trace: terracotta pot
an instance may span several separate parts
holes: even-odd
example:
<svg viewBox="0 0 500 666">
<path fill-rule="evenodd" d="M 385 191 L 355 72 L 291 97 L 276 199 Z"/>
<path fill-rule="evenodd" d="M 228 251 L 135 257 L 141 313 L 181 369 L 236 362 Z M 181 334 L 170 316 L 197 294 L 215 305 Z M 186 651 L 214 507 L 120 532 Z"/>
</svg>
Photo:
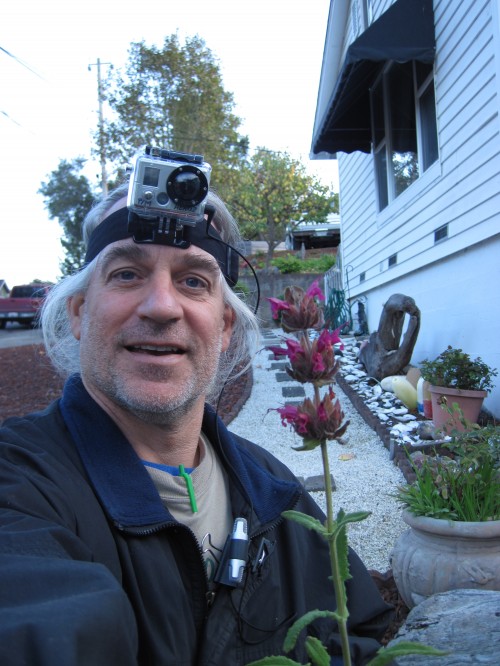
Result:
<svg viewBox="0 0 500 666">
<path fill-rule="evenodd" d="M 392 567 L 394 578 L 400 594 L 410 609 L 431 595 L 455 589 L 479 589 L 500 591 L 500 521 L 470 522 L 452 521 L 416 516 L 405 510 L 402 518 L 411 527 L 398 538 L 392 556 Z"/>
<path fill-rule="evenodd" d="M 447 406 L 452 409 L 453 403 L 457 403 L 462 411 L 465 418 L 472 423 L 477 423 L 479 415 L 484 399 L 487 395 L 487 391 L 454 389 L 453 388 L 429 385 L 429 389 L 431 394 L 432 408 L 432 416 L 435 427 L 439 429 L 446 426 L 448 430 L 455 429 L 463 432 L 464 426 L 456 415 L 451 416 L 445 408 Z"/>
</svg>

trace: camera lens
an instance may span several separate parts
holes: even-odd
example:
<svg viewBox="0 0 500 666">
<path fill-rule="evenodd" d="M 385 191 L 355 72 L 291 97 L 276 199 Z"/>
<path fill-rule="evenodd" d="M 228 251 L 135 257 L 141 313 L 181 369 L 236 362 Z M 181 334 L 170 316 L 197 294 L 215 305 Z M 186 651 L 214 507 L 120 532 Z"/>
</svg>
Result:
<svg viewBox="0 0 500 666">
<path fill-rule="evenodd" d="M 167 184 L 167 192 L 171 199 L 178 205 L 184 207 L 196 206 L 205 198 L 208 192 L 208 183 L 206 177 L 197 167 L 185 166 L 173 170 L 168 179 Z"/>
<path fill-rule="evenodd" d="M 196 174 L 190 173 L 181 173 L 183 174 L 178 174 L 172 186 L 176 196 L 180 199 L 186 201 L 190 201 L 195 199 L 199 196 L 200 188 L 200 182 Z"/>
</svg>

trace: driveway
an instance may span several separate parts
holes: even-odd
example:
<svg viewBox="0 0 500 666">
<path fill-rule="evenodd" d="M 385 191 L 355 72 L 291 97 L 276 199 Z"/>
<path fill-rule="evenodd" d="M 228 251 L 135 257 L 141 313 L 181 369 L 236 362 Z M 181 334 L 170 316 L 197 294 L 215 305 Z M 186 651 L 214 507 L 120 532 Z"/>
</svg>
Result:
<svg viewBox="0 0 500 666">
<path fill-rule="evenodd" d="M 4 329 L 0 329 L 0 349 L 5 348 L 38 344 L 43 342 L 42 330 L 38 328 L 34 329 L 22 327 L 16 323 L 8 323 Z"/>
</svg>

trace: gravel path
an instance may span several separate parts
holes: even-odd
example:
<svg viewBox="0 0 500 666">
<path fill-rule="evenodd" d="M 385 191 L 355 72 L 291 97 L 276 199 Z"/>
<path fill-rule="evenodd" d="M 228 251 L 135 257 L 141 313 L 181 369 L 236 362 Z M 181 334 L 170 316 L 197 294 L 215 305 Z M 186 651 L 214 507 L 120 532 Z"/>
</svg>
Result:
<svg viewBox="0 0 500 666">
<path fill-rule="evenodd" d="M 335 389 L 350 424 L 341 444 L 336 441 L 329 443 L 329 453 L 330 467 L 336 486 L 333 496 L 335 513 L 340 507 L 347 512 L 363 510 L 371 511 L 370 517 L 361 523 L 351 524 L 349 528 L 349 543 L 356 551 L 369 569 L 385 572 L 390 568 L 390 557 L 395 540 L 407 527 L 401 518 L 401 508 L 392 496 L 398 486 L 406 483 L 403 474 L 389 459 L 389 453 L 378 436 L 365 422 L 339 387 Z M 270 368 L 274 361 L 270 353 L 264 349 L 255 358 L 253 366 L 253 386 L 251 395 L 229 427 L 234 432 L 263 446 L 289 467 L 296 475 L 306 478 L 323 474 L 320 449 L 309 452 L 293 450 L 302 440 L 289 429 L 282 426 L 278 412 L 267 410 L 284 405 L 288 399 L 283 398 L 282 387 L 299 387 L 296 381 L 277 382 L 276 371 Z M 312 492 L 313 499 L 325 510 L 325 492 Z M 312 388 L 305 384 L 306 395 L 312 396 Z M 277 344 L 266 340 L 264 344 Z"/>
</svg>

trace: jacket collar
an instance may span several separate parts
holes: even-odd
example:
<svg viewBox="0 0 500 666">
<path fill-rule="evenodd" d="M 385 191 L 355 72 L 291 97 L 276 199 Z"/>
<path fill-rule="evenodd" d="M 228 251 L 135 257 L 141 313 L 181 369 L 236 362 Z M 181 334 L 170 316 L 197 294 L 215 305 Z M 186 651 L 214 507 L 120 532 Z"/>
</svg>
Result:
<svg viewBox="0 0 500 666">
<path fill-rule="evenodd" d="M 113 421 L 88 394 L 79 375 L 74 375 L 66 382 L 60 404 L 61 413 L 74 441 L 91 482 L 101 502 L 112 519 L 121 527 L 145 527 L 172 520 L 172 516 L 165 509 L 150 477 L 136 453 L 124 435 Z M 253 508 L 260 524 L 264 524 L 277 520 L 283 511 L 293 505 L 300 491 L 297 483 L 279 479 L 263 468 L 247 450 L 239 444 L 212 409 L 206 404 L 202 430 L 211 441 L 233 481 L 237 479 Z"/>
</svg>

